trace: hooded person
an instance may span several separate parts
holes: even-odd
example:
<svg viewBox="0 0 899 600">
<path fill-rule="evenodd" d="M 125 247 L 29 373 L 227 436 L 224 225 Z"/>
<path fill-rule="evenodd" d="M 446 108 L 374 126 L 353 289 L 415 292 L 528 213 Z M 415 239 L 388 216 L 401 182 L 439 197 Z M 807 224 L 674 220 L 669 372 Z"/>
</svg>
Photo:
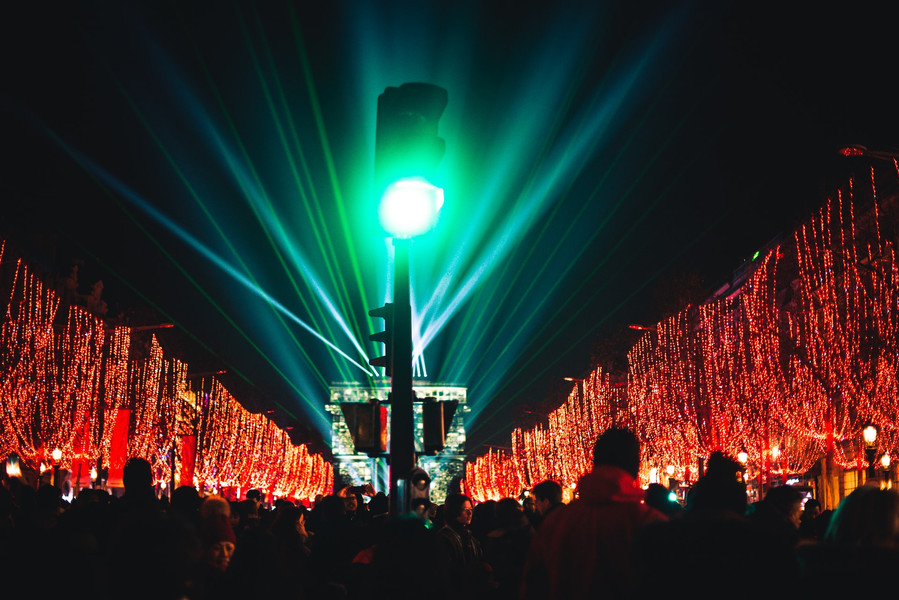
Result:
<svg viewBox="0 0 899 600">
<path fill-rule="evenodd" d="M 542 523 L 531 543 L 524 573 L 522 597 L 546 599 L 617 598 L 632 596 L 635 586 L 632 556 L 635 539 L 640 529 L 653 522 L 667 520 L 664 515 L 644 503 L 644 493 L 637 481 L 640 462 L 639 442 L 633 433 L 625 429 L 613 428 L 604 432 L 594 445 L 594 466 L 592 471 L 581 478 L 578 484 L 578 497 L 563 510 L 553 511 Z"/>
</svg>

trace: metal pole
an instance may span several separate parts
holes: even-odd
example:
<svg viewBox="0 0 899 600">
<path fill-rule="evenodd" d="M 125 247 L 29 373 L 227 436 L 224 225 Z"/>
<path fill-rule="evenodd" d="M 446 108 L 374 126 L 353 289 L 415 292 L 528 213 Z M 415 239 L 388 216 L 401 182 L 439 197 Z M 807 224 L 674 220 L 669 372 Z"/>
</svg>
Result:
<svg viewBox="0 0 899 600">
<path fill-rule="evenodd" d="M 410 239 L 394 239 L 394 315 L 393 324 L 394 332 L 390 411 L 390 476 L 389 507 L 391 518 L 410 512 L 408 480 L 415 465 L 413 427 L 412 354 L 410 286 L 409 275 L 409 253 Z"/>
<path fill-rule="evenodd" d="M 175 488 L 176 457 L 176 446 L 177 436 L 173 436 L 174 438 L 172 446 L 170 453 L 171 463 L 170 481 L 169 494 L 170 501 Z"/>
</svg>

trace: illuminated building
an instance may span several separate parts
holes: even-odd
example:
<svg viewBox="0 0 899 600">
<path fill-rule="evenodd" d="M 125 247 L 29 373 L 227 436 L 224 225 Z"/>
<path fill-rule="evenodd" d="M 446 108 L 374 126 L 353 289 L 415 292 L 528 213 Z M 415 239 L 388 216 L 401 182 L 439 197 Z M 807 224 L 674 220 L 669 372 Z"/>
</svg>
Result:
<svg viewBox="0 0 899 600">
<path fill-rule="evenodd" d="M 371 482 L 375 489 L 387 493 L 389 482 L 386 455 L 373 458 L 364 453 L 355 451 L 353 439 L 340 406 L 344 403 L 369 403 L 373 398 L 383 403 L 387 401 L 390 388 L 389 379 L 370 387 L 355 383 L 342 382 L 331 384 L 327 409 L 331 416 L 331 446 L 338 478 L 353 485 Z M 414 406 L 415 445 L 418 465 L 431 477 L 430 499 L 435 502 L 442 503 L 453 479 L 464 477 L 465 442 L 466 438 L 464 419 L 469 410 L 466 401 L 467 391 L 465 387 L 430 383 L 423 381 L 414 381 L 413 388 L 417 398 L 433 397 L 439 402 L 458 401 L 457 407 L 447 434 L 444 449 L 433 456 L 421 456 L 423 439 L 422 405 L 416 402 Z"/>
</svg>

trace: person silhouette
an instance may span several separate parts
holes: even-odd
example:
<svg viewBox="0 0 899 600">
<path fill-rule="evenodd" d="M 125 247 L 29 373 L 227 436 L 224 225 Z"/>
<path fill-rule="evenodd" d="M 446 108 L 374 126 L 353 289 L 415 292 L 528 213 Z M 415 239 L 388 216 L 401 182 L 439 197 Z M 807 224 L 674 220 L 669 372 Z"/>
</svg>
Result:
<svg viewBox="0 0 899 600">
<path fill-rule="evenodd" d="M 600 435 L 594 446 L 594 466 L 592 471 L 581 478 L 578 484 L 579 498 L 568 504 L 564 510 L 553 511 L 541 524 L 532 541 L 524 572 L 522 597 L 526 599 L 540 599 L 609 597 L 614 598 L 629 596 L 635 585 L 631 555 L 637 532 L 650 523 L 667 520 L 664 515 L 644 503 L 644 493 L 637 481 L 640 462 L 639 440 L 630 430 L 613 427 Z"/>
</svg>

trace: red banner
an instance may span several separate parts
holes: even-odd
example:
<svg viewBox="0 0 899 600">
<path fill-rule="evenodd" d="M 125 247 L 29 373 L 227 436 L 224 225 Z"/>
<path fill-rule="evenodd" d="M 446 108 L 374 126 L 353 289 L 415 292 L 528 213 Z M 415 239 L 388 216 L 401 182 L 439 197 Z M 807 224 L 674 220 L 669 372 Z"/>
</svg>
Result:
<svg viewBox="0 0 899 600">
<path fill-rule="evenodd" d="M 181 460 L 180 481 L 179 485 L 183 486 L 186 485 L 190 486 L 194 485 L 194 477 L 197 443 L 197 439 L 195 435 L 186 435 L 181 437 Z"/>
<path fill-rule="evenodd" d="M 110 487 L 123 487 L 122 479 L 124 466 L 127 459 L 128 433 L 131 409 L 120 409 L 117 414 L 112 436 L 110 443 L 110 458 L 109 473 L 107 484 Z"/>
</svg>

